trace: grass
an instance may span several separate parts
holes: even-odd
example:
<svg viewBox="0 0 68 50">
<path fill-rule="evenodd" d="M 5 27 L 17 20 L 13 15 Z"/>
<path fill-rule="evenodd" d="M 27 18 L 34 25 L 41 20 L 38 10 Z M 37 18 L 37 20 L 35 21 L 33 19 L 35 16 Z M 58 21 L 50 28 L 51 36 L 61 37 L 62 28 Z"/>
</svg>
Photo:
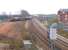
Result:
<svg viewBox="0 0 68 50">
<path fill-rule="evenodd" d="M 21 35 L 22 37 L 22 41 L 24 39 L 27 39 L 28 33 L 29 32 L 26 32 L 24 25 L 25 27 L 25 21 L 21 21 L 19 22 L 15 22 L 13 25 L 13 29 L 12 30 L 16 33 L 17 32 L 18 34 L 18 31 Z M 14 40 L 10 39 L 6 40 L 7 39 L 2 39 L 1 41 L 0 39 L 0 43 L 3 43 L 8 44 L 15 47 L 16 50 L 20 50 L 20 48 L 23 44 L 23 43 L 20 39 L 18 40 Z M 9 33 L 11 33 L 10 31 Z"/>
<path fill-rule="evenodd" d="M 22 41 L 10 40 L 0 40 L 0 43 L 9 44 L 9 45 L 17 50 L 21 49 L 20 48 L 20 46 L 24 45 L 22 43 Z"/>
<path fill-rule="evenodd" d="M 66 32 L 62 29 L 60 30 L 58 30 L 58 34 L 59 34 L 64 37 L 68 38 L 68 32 Z"/>
<path fill-rule="evenodd" d="M 60 30 L 58 30 L 58 34 L 64 37 L 68 38 L 68 32 L 66 32 L 62 29 Z M 54 20 L 49 20 L 48 22 L 48 26 L 56 22 L 57 23 L 58 22 L 57 19 L 52 19 Z M 44 26 L 47 27 L 47 26 L 44 22 Z"/>
</svg>

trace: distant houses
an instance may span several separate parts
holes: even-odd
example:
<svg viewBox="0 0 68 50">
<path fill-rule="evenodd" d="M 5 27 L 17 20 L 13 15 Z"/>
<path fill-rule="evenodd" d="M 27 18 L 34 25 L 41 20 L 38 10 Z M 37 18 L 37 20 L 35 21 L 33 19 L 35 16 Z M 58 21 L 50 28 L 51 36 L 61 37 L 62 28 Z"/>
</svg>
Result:
<svg viewBox="0 0 68 50">
<path fill-rule="evenodd" d="M 63 24 L 63 30 L 68 32 L 68 9 L 60 9 L 58 12 L 58 19 L 59 23 Z"/>
<path fill-rule="evenodd" d="M 0 20 L 3 21 L 8 21 L 12 19 L 18 18 L 22 19 L 20 18 L 29 18 L 31 16 L 27 11 L 23 10 L 21 10 L 21 14 L 17 14 L 13 15 L 14 14 L 8 14 L 10 15 L 4 14 L 0 15 Z"/>
</svg>

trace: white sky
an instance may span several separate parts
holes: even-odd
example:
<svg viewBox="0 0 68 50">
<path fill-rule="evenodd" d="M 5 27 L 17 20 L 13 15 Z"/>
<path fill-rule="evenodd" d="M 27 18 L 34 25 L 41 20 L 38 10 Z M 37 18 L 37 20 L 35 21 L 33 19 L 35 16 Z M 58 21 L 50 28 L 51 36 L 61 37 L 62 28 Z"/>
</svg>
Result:
<svg viewBox="0 0 68 50">
<path fill-rule="evenodd" d="M 9 12 L 12 12 L 12 14 L 20 12 L 21 9 L 27 10 L 30 14 L 46 14 L 57 13 L 57 11 L 61 8 L 68 8 L 68 0 L 0 0 L 0 14 L 5 11 L 6 11 L 8 15 Z"/>
</svg>

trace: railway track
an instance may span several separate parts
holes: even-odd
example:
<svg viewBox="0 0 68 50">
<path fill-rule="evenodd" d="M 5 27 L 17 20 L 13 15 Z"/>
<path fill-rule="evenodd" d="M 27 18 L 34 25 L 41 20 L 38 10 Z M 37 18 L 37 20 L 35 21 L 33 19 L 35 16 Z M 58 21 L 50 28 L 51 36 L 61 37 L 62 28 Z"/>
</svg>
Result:
<svg viewBox="0 0 68 50">
<path fill-rule="evenodd" d="M 65 38 L 59 35 L 57 35 L 57 40 L 55 41 L 55 45 L 62 50 L 68 50 L 68 39 Z"/>
<path fill-rule="evenodd" d="M 36 39 L 36 43 L 34 44 L 40 43 L 38 44 L 42 46 L 43 49 L 44 47 L 46 50 L 50 50 L 51 49 L 46 49 L 46 48 L 49 48 L 48 43 L 49 45 L 48 41 L 49 42 L 48 36 L 48 32 L 46 27 L 42 26 L 42 25 L 38 20 L 34 19 L 33 19 L 29 22 L 30 26 L 29 27 L 31 32 L 33 33 L 31 34 L 33 39 L 34 37 L 36 38 L 32 40 L 35 40 L 33 41 L 34 43 Z M 58 50 L 68 50 L 68 39 L 65 38 L 59 35 L 57 35 L 57 39 L 55 41 L 54 39 L 55 47 L 58 48 L 60 49 Z M 43 44 L 42 45 L 42 43 L 43 43 Z M 46 46 L 47 47 L 45 47 L 45 46 Z"/>
</svg>

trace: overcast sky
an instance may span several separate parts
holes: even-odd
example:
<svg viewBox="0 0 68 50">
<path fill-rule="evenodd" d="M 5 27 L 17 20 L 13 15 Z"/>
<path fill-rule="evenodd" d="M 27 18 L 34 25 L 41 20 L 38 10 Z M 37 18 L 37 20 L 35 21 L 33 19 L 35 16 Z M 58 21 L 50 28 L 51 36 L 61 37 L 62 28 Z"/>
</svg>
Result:
<svg viewBox="0 0 68 50">
<path fill-rule="evenodd" d="M 12 14 L 17 13 L 19 13 L 21 9 L 27 10 L 30 14 L 48 14 L 57 13 L 57 11 L 61 8 L 68 8 L 68 0 L 0 0 L 0 14 L 5 11 L 6 11 L 8 15 L 9 12 L 12 12 Z"/>
</svg>

